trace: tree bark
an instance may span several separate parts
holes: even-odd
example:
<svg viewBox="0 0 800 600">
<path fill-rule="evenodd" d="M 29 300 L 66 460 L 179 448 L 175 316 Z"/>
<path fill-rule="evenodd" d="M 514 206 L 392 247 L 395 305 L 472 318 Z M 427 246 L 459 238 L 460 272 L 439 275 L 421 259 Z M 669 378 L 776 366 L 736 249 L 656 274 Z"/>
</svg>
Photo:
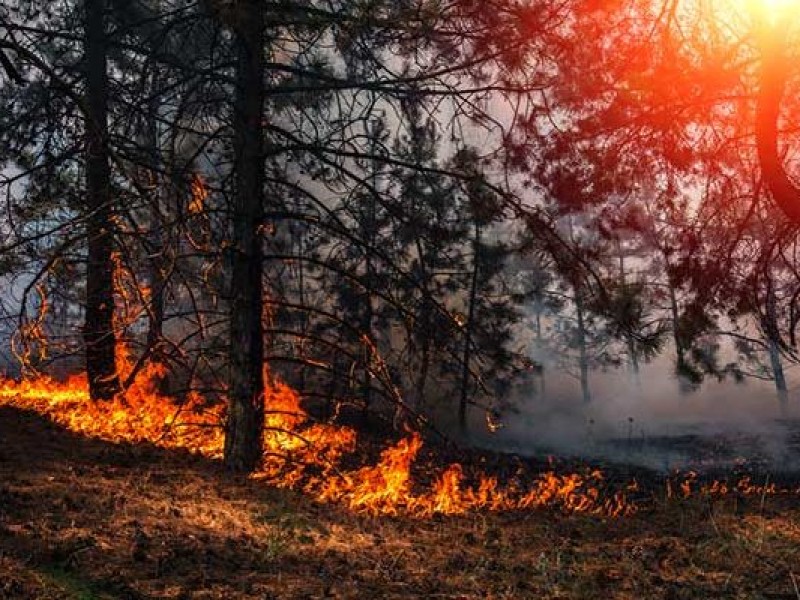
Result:
<svg viewBox="0 0 800 600">
<path fill-rule="evenodd" d="M 460 398 L 458 420 L 461 432 L 465 433 L 467 429 L 467 409 L 469 397 L 470 363 L 472 359 L 472 330 L 474 323 L 478 291 L 480 261 L 481 227 L 476 221 L 473 260 L 473 270 L 471 280 L 468 312 L 464 329 L 464 348 L 462 360 L 461 394 Z"/>
<path fill-rule="evenodd" d="M 235 31 L 236 59 L 236 82 L 234 116 L 236 187 L 233 210 L 233 245 L 232 291 L 230 303 L 229 396 L 224 458 L 227 468 L 239 472 L 250 472 L 258 466 L 262 456 L 263 406 L 264 382 L 263 369 L 264 351 L 262 313 L 262 279 L 263 253 L 260 229 L 263 221 L 263 134 L 262 117 L 264 101 L 263 77 L 264 15 L 263 3 L 259 0 L 248 0 L 238 3 L 241 17 Z"/>
<path fill-rule="evenodd" d="M 371 141 L 372 164 L 371 169 L 371 184 L 373 189 L 369 191 L 367 198 L 367 209 L 366 220 L 363 230 L 363 238 L 367 246 L 365 265 L 362 323 L 362 335 L 366 336 L 369 343 L 362 342 L 363 368 L 361 388 L 361 392 L 363 403 L 363 417 L 367 418 L 372 402 L 372 380 L 371 367 L 373 360 L 373 352 L 377 345 L 377 340 L 374 329 L 374 318 L 375 308 L 373 304 L 373 297 L 375 289 L 375 267 L 373 263 L 373 254 L 377 237 L 377 193 L 379 164 L 376 159 L 377 153 L 378 124 L 372 123 L 373 129 L 367 130 Z"/>
<path fill-rule="evenodd" d="M 113 398 L 120 390 L 115 358 L 116 344 L 113 322 L 114 311 L 113 266 L 113 233 L 107 122 L 108 103 L 107 46 L 105 27 L 105 0 L 86 0 L 84 20 L 85 36 L 86 100 L 86 185 L 87 233 L 88 243 L 86 309 L 83 331 L 86 365 L 90 396 L 94 400 L 107 400 Z"/>
<path fill-rule="evenodd" d="M 148 175 L 148 183 L 151 190 L 148 239 L 150 299 L 150 309 L 148 315 L 148 324 L 147 347 L 152 351 L 158 347 L 162 339 L 165 304 L 164 300 L 166 281 L 166 252 L 165 233 L 162 221 L 161 205 L 163 196 L 168 192 L 160 174 L 163 164 L 158 122 L 161 102 L 157 93 L 159 86 L 159 78 L 155 75 L 149 84 L 149 93 L 153 99 L 149 102 L 146 122 L 145 141 L 151 163 Z M 159 352 L 155 351 L 157 361 Z"/>
<path fill-rule="evenodd" d="M 685 359 L 686 350 L 683 345 L 682 337 L 680 327 L 680 312 L 679 308 L 676 288 L 670 275 L 668 284 L 668 288 L 670 300 L 670 306 L 672 325 L 673 340 L 675 345 L 676 357 L 676 369 L 678 373 L 682 372 L 686 365 L 686 357 Z"/>
<path fill-rule="evenodd" d="M 415 242 L 420 273 L 419 282 L 422 295 L 419 309 L 416 318 L 415 344 L 420 347 L 419 355 L 418 372 L 415 385 L 416 395 L 416 409 L 419 413 L 424 411 L 426 402 L 426 390 L 432 351 L 432 331 L 433 325 L 431 301 L 432 293 L 429 288 L 431 277 L 427 264 L 427 257 L 422 245 L 421 241 L 418 237 Z"/>
<path fill-rule="evenodd" d="M 778 398 L 781 415 L 786 415 L 788 411 L 788 389 L 785 375 L 780 355 L 780 349 L 781 337 L 778 329 L 777 314 L 777 302 L 771 281 L 769 282 L 767 292 L 765 318 L 763 324 L 767 339 L 769 356 L 776 392 Z"/>
<path fill-rule="evenodd" d="M 579 286 L 574 286 L 578 334 L 579 363 L 582 398 L 584 403 L 591 403 L 591 392 L 589 380 L 589 363 L 584 316 L 584 309 Z"/>
<path fill-rule="evenodd" d="M 781 415 L 786 415 L 788 412 L 788 389 L 780 355 L 779 345 L 773 339 L 768 339 L 768 348 L 771 366 L 773 373 L 775 387 Z"/>
</svg>

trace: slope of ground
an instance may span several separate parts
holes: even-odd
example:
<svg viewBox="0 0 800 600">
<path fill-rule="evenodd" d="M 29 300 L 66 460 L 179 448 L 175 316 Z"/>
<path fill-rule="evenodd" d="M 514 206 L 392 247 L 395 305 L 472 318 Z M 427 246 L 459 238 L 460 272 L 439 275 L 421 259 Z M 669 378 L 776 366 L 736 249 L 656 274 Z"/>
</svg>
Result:
<svg viewBox="0 0 800 600">
<path fill-rule="evenodd" d="M 225 474 L 216 463 L 184 454 L 142 446 L 117 445 L 77 437 L 33 414 L 0 407 L 0 598 L 61 599 L 124 598 L 715 598 L 800 599 L 800 509 L 795 498 L 732 498 L 712 504 L 707 500 L 656 502 L 652 510 L 622 519 L 564 515 L 549 511 L 422 520 L 358 516 L 329 505 L 315 505 L 302 496 Z"/>
</svg>

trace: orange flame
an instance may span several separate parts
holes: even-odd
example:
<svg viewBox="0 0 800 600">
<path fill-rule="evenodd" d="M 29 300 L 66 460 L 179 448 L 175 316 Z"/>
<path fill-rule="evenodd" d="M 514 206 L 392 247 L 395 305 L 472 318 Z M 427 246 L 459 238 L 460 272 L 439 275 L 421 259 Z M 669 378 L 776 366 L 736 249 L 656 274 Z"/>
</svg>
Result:
<svg viewBox="0 0 800 600">
<path fill-rule="evenodd" d="M 201 213 L 204 211 L 206 202 L 209 196 L 209 190 L 204 178 L 199 174 L 194 174 L 191 179 L 190 186 L 191 198 L 188 204 L 187 209 L 190 215 L 196 215 Z"/>
<path fill-rule="evenodd" d="M 477 510 L 514 511 L 548 508 L 612 517 L 634 514 L 638 507 L 626 496 L 640 487 L 635 480 L 610 495 L 605 490 L 603 473 L 597 470 L 581 473 L 559 474 L 552 470 L 542 473 L 526 486 L 514 481 L 501 485 L 495 477 L 479 476 L 471 486 L 462 464 L 452 463 L 426 488 L 415 481 L 411 471 L 424 445 L 419 433 L 413 433 L 383 451 L 377 464 L 344 470 L 342 459 L 356 449 L 356 433 L 352 428 L 311 422 L 301 406 L 299 396 L 291 388 L 271 378 L 265 390 L 264 455 L 262 466 L 254 476 L 281 487 L 301 490 L 321 502 L 336 502 L 358 512 L 374 515 L 407 515 L 426 518 L 435 514 L 458 515 Z M 145 369 L 125 395 L 110 402 L 92 403 L 89 398 L 85 376 L 75 376 L 61 383 L 44 375 L 18 382 L 0 379 L 0 404 L 37 412 L 77 433 L 119 443 L 148 443 L 167 448 L 183 448 L 216 460 L 222 458 L 224 411 L 218 407 L 206 407 L 200 395 L 189 395 L 179 407 L 172 399 L 160 395 L 149 373 Z M 673 485 L 677 485 L 679 497 L 686 498 L 696 495 L 722 496 L 732 493 L 763 496 L 800 491 L 783 489 L 771 483 L 755 484 L 746 476 L 734 484 L 717 481 L 701 485 L 695 472 L 673 482 L 667 480 L 668 495 L 674 495 Z"/>
<path fill-rule="evenodd" d="M 377 464 L 347 471 L 342 469 L 342 458 L 356 449 L 356 432 L 350 428 L 310 422 L 300 405 L 300 397 L 286 385 L 271 379 L 265 391 L 264 456 L 262 467 L 254 476 L 281 487 L 303 490 L 319 501 L 341 503 L 355 511 L 376 515 L 404 514 L 425 517 L 435 514 L 455 515 L 478 509 L 499 510 L 523 510 L 538 507 L 557 507 L 569 512 L 577 511 L 612 516 L 633 513 L 635 506 L 625 501 L 623 492 L 604 501 L 597 486 L 603 475 L 596 471 L 588 476 L 544 473 L 524 492 L 515 483 L 502 488 L 494 477 L 480 477 L 474 487 L 465 484 L 464 468 L 459 464 L 452 464 L 436 479 L 430 489 L 416 491 L 412 468 L 424 443 L 420 435 L 413 433 L 383 451 Z M 43 376 L 18 382 L 0 379 L 0 404 L 35 411 L 80 434 L 120 443 L 150 443 L 167 448 L 183 448 L 214 459 L 221 458 L 224 446 L 221 423 L 225 415 L 220 408 L 206 408 L 200 396 L 190 395 L 180 407 L 170 399 L 159 395 L 148 375 L 141 375 L 126 395 L 110 402 L 94 403 L 89 400 L 85 376 L 76 376 L 62 382 Z"/>
<path fill-rule="evenodd" d="M 462 464 L 453 463 L 424 487 L 411 472 L 424 445 L 421 436 L 415 432 L 382 451 L 378 463 L 346 470 L 343 459 L 357 450 L 357 434 L 352 428 L 310 421 L 297 393 L 265 371 L 263 442 L 264 457 L 255 478 L 268 480 L 275 486 L 301 490 L 321 502 L 337 502 L 355 511 L 376 515 L 410 515 L 424 518 L 436 514 L 457 515 L 476 510 L 513 511 L 548 508 L 613 517 L 634 514 L 638 506 L 627 498 L 629 493 L 639 490 L 636 480 L 611 493 L 601 470 L 562 474 L 557 473 L 553 465 L 524 486 L 516 477 L 502 485 L 495 477 L 467 472 Z M 150 364 L 139 372 L 126 393 L 109 402 L 94 403 L 89 399 L 86 377 L 78 374 L 62 382 L 40 374 L 18 382 L 0 378 L 0 404 L 37 412 L 77 433 L 119 443 L 148 443 L 167 448 L 183 448 L 215 460 L 222 458 L 224 408 L 209 406 L 200 395 L 191 393 L 179 404 L 159 392 L 157 383 L 165 373 L 164 365 Z M 681 480 L 667 482 L 667 495 L 687 498 L 695 494 L 724 495 L 731 493 L 764 495 L 782 493 L 774 484 L 755 485 L 747 477 L 732 486 L 722 482 L 700 485 L 697 474 L 690 472 Z M 128 279 L 120 259 L 116 258 L 115 282 L 119 313 L 114 324 L 121 332 L 140 316 L 149 296 Z M 123 375 L 132 372 L 132 353 L 120 342 L 118 366 Z"/>
<path fill-rule="evenodd" d="M 45 288 L 41 282 L 34 287 L 38 300 L 36 314 L 30 319 L 25 319 L 11 339 L 11 351 L 22 367 L 26 372 L 36 373 L 36 363 L 46 359 L 48 348 L 44 325 L 49 309 L 49 304 Z"/>
<path fill-rule="evenodd" d="M 439 475 L 428 490 L 416 483 L 411 470 L 424 444 L 419 433 L 412 433 L 383 451 L 377 464 L 347 470 L 342 467 L 344 457 L 356 450 L 356 433 L 352 428 L 312 422 L 302 408 L 298 393 L 265 372 L 263 441 L 264 453 L 262 465 L 254 477 L 268 480 L 276 486 L 301 490 L 320 501 L 341 503 L 353 510 L 376 515 L 406 514 L 424 517 L 436 514 L 458 515 L 476 509 L 499 510 L 523 510 L 538 507 L 555 507 L 570 512 L 576 511 L 615 516 L 635 512 L 635 506 L 626 502 L 624 490 L 605 500 L 599 489 L 603 474 L 596 471 L 586 476 L 577 474 L 559 475 L 552 470 L 541 475 L 525 491 L 514 481 L 502 487 L 494 477 L 478 476 L 474 485 L 469 485 L 461 464 L 452 464 Z M 86 376 L 76 375 L 63 382 L 38 374 L 18 382 L 0 378 L 0 404 L 36 411 L 74 432 L 118 443 L 148 443 L 167 448 L 183 448 L 213 459 L 222 458 L 224 410 L 220 407 L 209 407 L 200 395 L 189 393 L 179 405 L 159 392 L 158 383 L 166 373 L 166 366 L 152 361 L 139 371 L 126 391 L 111 401 L 94 403 L 89 398 Z M 117 368 L 123 382 L 131 376 L 136 360 L 125 340 L 128 329 L 146 314 L 151 291 L 138 282 L 119 254 L 113 255 L 115 304 L 114 327 L 118 341 Z M 41 289 L 40 316 L 27 334 L 44 348 L 44 332 L 40 325 L 47 308 L 46 294 Z M 199 207 L 209 194 L 204 181 L 198 176 L 192 180 L 193 203 Z M 381 371 L 386 366 L 376 359 L 374 368 Z"/>
</svg>

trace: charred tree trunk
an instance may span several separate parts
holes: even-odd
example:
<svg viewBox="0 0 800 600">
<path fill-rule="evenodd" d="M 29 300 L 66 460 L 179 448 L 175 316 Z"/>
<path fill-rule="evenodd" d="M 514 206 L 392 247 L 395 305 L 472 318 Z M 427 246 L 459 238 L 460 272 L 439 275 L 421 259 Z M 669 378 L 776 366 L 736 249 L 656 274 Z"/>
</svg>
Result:
<svg viewBox="0 0 800 600">
<path fill-rule="evenodd" d="M 638 352 L 635 338 L 629 333 L 625 333 L 625 340 L 628 353 L 630 370 L 637 390 L 641 390 L 640 368 Z M 625 250 L 619 236 L 616 240 L 616 247 L 618 256 L 620 283 L 624 290 L 627 285 L 627 277 L 625 261 Z"/>
<path fill-rule="evenodd" d="M 420 413 L 425 409 L 426 399 L 426 389 L 431 359 L 433 340 L 432 336 L 433 324 L 432 314 L 434 309 L 431 299 L 433 295 L 430 289 L 431 273 L 428 268 L 427 257 L 422 245 L 421 241 L 418 237 L 415 242 L 420 275 L 419 282 L 422 294 L 419 311 L 416 318 L 415 345 L 419 347 L 419 354 L 418 373 L 415 384 L 416 402 L 416 408 Z"/>
<path fill-rule="evenodd" d="M 262 116 L 264 101 L 263 77 L 264 15 L 263 3 L 258 0 L 249 0 L 239 3 L 240 17 L 235 29 L 236 61 L 236 82 L 234 116 L 236 187 L 233 210 L 233 245 L 232 292 L 230 300 L 229 398 L 224 457 L 226 467 L 237 472 L 250 472 L 257 467 L 262 457 L 263 405 L 264 382 L 263 369 L 264 351 L 262 313 L 262 282 L 263 252 L 260 229 L 263 221 L 263 135 Z"/>
<path fill-rule="evenodd" d="M 374 158 L 377 144 L 376 139 L 377 133 L 370 129 L 369 134 L 371 141 L 371 151 L 373 155 L 371 179 L 373 189 L 369 191 L 367 198 L 367 207 L 366 220 L 363 230 L 363 238 L 366 246 L 364 285 L 361 328 L 362 334 L 365 338 L 362 343 L 363 369 L 361 387 L 361 392 L 363 404 L 363 416 L 366 420 L 372 403 L 372 380 L 371 367 L 373 360 L 373 352 L 377 344 L 374 328 L 374 312 L 373 298 L 375 287 L 375 270 L 373 262 L 373 254 L 377 237 L 376 226 L 377 199 L 376 194 L 378 164 Z"/>
<path fill-rule="evenodd" d="M 630 370 L 634 380 L 634 384 L 636 385 L 637 389 L 641 388 L 640 364 L 639 361 L 638 351 L 635 344 L 635 341 L 632 337 L 628 336 L 626 341 L 630 362 Z"/>
<path fill-rule="evenodd" d="M 116 342 L 113 324 L 114 310 L 113 267 L 113 235 L 107 121 L 108 102 L 107 45 L 105 26 L 105 0 L 86 0 L 84 11 L 86 87 L 86 137 L 87 237 L 88 243 L 86 309 L 83 336 L 90 397 L 94 400 L 109 400 L 121 390 L 115 361 Z"/>
<path fill-rule="evenodd" d="M 537 361 L 543 347 L 542 343 L 543 339 L 542 316 L 544 303 L 540 297 L 534 302 L 535 318 L 535 332 L 537 344 Z M 543 398 L 545 394 L 545 379 L 544 364 L 539 363 L 539 367 L 535 369 L 533 376 L 534 380 L 534 393 Z"/>
<path fill-rule="evenodd" d="M 431 342 L 429 337 L 425 336 L 422 341 L 422 346 L 420 354 L 419 371 L 415 384 L 416 398 L 416 411 L 423 412 L 426 407 L 426 391 L 431 358 Z"/>
<path fill-rule="evenodd" d="M 676 359 L 676 371 L 680 377 L 687 371 L 686 355 L 686 350 L 683 343 L 683 337 L 681 332 L 680 315 L 676 287 L 670 276 L 670 280 L 668 286 L 672 324 L 673 341 L 675 345 Z"/>
<path fill-rule="evenodd" d="M 163 326 L 165 310 L 164 298 L 166 282 L 165 277 L 165 252 L 164 241 L 160 232 L 153 232 L 151 239 L 152 249 L 152 254 L 149 261 L 151 293 L 150 308 L 148 327 L 147 347 L 154 351 L 155 355 L 160 355 L 158 350 L 163 334 Z M 151 227 L 159 222 L 161 214 L 156 205 L 151 208 Z M 152 202 L 158 202 L 155 197 Z"/>
<path fill-rule="evenodd" d="M 580 289 L 578 285 L 574 286 L 577 323 L 577 339 L 579 354 L 579 364 L 581 389 L 583 402 L 587 403 L 591 402 L 591 393 L 589 381 L 589 363 L 584 314 L 584 307 Z"/>
<path fill-rule="evenodd" d="M 158 78 L 154 77 L 151 83 L 151 95 L 154 99 L 149 103 L 145 135 L 151 166 L 148 178 L 151 190 L 149 223 L 148 248 L 149 259 L 148 263 L 151 294 L 148 322 L 147 348 L 154 352 L 156 360 L 160 360 L 158 349 L 163 335 L 164 307 L 164 300 L 166 281 L 166 252 L 165 233 L 162 221 L 162 196 L 167 193 L 160 174 L 163 163 L 158 125 L 160 102 L 157 92 L 158 88 Z"/>
<path fill-rule="evenodd" d="M 782 415 L 787 414 L 788 408 L 788 389 L 780 354 L 780 350 L 781 340 L 778 328 L 776 302 L 775 293 L 772 287 L 772 283 L 768 282 L 765 317 L 763 325 L 767 339 L 768 351 L 776 392 L 778 398 L 780 411 Z"/>
<path fill-rule="evenodd" d="M 464 329 L 464 348 L 462 362 L 461 393 L 459 407 L 459 426 L 462 432 L 466 432 L 467 426 L 467 409 L 469 397 L 470 363 L 472 359 L 472 330 L 474 325 L 475 313 L 478 291 L 480 260 L 481 227 L 476 221 L 473 260 L 473 268 L 471 280 L 468 312 Z"/>
<path fill-rule="evenodd" d="M 432 325 L 432 320 L 430 316 L 430 310 L 427 305 L 428 301 L 428 291 L 424 290 L 426 295 L 423 301 L 423 306 L 420 314 L 418 318 L 421 325 L 418 329 L 419 334 L 421 338 L 419 341 L 420 346 L 419 355 L 418 372 L 415 384 L 416 400 L 416 409 L 421 412 L 424 411 L 426 404 L 426 390 L 431 361 L 432 347 L 431 329 Z"/>
<path fill-rule="evenodd" d="M 788 390 L 784 371 L 781 359 L 779 345 L 775 340 L 768 339 L 768 350 L 773 374 L 777 397 L 778 397 L 780 411 L 782 415 L 786 415 L 788 411 Z"/>
</svg>

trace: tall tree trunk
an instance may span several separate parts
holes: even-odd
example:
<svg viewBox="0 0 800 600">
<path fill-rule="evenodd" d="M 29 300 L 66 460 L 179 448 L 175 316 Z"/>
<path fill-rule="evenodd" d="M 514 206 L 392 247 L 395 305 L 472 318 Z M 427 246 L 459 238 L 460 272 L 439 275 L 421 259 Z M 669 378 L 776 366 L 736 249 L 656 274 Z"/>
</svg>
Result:
<svg viewBox="0 0 800 600">
<path fill-rule="evenodd" d="M 675 345 L 676 359 L 676 370 L 679 376 L 685 371 L 686 365 L 685 350 L 681 336 L 680 325 L 680 316 L 676 289 L 671 279 L 668 283 L 672 324 L 673 341 Z"/>
<path fill-rule="evenodd" d="M 469 396 L 470 365 L 472 349 L 472 331 L 475 315 L 475 308 L 477 300 L 480 262 L 481 227 L 476 221 L 475 228 L 475 235 L 473 257 L 473 267 L 467 316 L 464 328 L 464 348 L 462 360 L 461 394 L 459 406 L 459 426 L 462 432 L 466 432 L 467 426 L 467 409 Z"/>
<path fill-rule="evenodd" d="M 642 389 L 641 371 L 638 353 L 635 343 L 635 340 L 631 337 L 627 337 L 627 344 L 630 362 L 629 367 L 635 389 L 637 395 L 641 395 Z"/>
<path fill-rule="evenodd" d="M 161 105 L 158 93 L 158 77 L 154 76 L 150 84 L 150 93 L 153 100 L 149 103 L 145 135 L 147 148 L 149 152 L 151 164 L 149 176 L 152 191 L 149 220 L 148 252 L 149 256 L 149 276 L 151 293 L 148 329 L 147 346 L 151 351 L 155 350 L 156 360 L 159 360 L 157 349 L 163 334 L 165 278 L 166 272 L 166 247 L 161 208 L 163 195 L 167 193 L 160 174 L 163 161 L 159 136 L 158 121 Z"/>
<path fill-rule="evenodd" d="M 417 315 L 416 334 L 419 339 L 415 340 L 420 347 L 419 356 L 418 373 L 415 384 L 416 398 L 416 410 L 421 412 L 425 409 L 427 383 L 432 353 L 432 311 L 431 302 L 432 294 L 429 287 L 431 277 L 426 260 L 426 254 L 418 237 L 415 242 L 420 273 L 420 284 L 422 296 L 420 309 Z"/>
<path fill-rule="evenodd" d="M 545 379 L 544 364 L 538 360 L 539 356 L 541 356 L 543 336 L 542 325 L 541 321 L 543 310 L 543 300 L 537 299 L 534 304 L 535 316 L 535 332 L 537 343 L 537 363 L 533 374 L 534 382 L 534 393 L 543 399 L 545 393 Z"/>
<path fill-rule="evenodd" d="M 425 289 L 422 309 L 418 317 L 421 324 L 418 328 L 419 333 L 422 337 L 420 341 L 418 372 L 415 384 L 416 400 L 416 410 L 420 412 L 424 411 L 426 404 L 426 390 L 430 367 L 432 351 L 432 335 L 430 330 L 432 326 L 432 320 L 430 316 L 430 310 L 427 305 L 428 304 L 429 292 Z"/>
<path fill-rule="evenodd" d="M 772 283 L 768 282 L 764 327 L 768 344 L 768 350 L 776 392 L 778 398 L 780 411 L 782 415 L 786 415 L 788 411 L 788 389 L 784 371 L 780 355 L 780 334 L 778 330 L 776 302 L 775 293 L 772 287 Z"/>
<path fill-rule="evenodd" d="M 363 239 L 367 246 L 365 261 L 364 289 L 362 313 L 361 334 L 367 338 L 368 344 L 362 341 L 363 369 L 361 388 L 361 392 L 363 403 L 363 416 L 367 417 L 372 401 L 372 375 L 370 370 L 373 360 L 374 347 L 377 343 L 374 328 L 374 313 L 373 298 L 375 286 L 375 268 L 373 262 L 373 253 L 377 237 L 377 205 L 378 163 L 376 159 L 378 126 L 373 124 L 374 129 L 368 131 L 371 141 L 371 152 L 373 157 L 371 171 L 371 184 L 373 189 L 369 191 L 367 199 L 367 212 L 363 232 Z"/>
<path fill-rule="evenodd" d="M 638 354 L 634 338 L 630 334 L 626 334 L 626 343 L 630 361 L 629 366 L 637 390 L 641 390 L 640 367 Z M 623 245 L 620 238 L 616 238 L 616 243 L 618 255 L 619 271 L 621 289 L 625 290 L 627 285 L 625 258 L 625 253 Z"/>
<path fill-rule="evenodd" d="M 591 402 L 591 393 L 589 381 L 589 364 L 583 303 L 579 287 L 575 284 L 574 289 L 578 331 L 578 340 L 580 379 L 583 403 L 587 403 Z"/>
<path fill-rule="evenodd" d="M 419 370 L 415 385 L 416 397 L 416 411 L 423 412 L 426 407 L 426 392 L 428 376 L 431 359 L 431 342 L 429 336 L 425 336 L 422 341 L 422 346 L 420 354 Z"/>
<path fill-rule="evenodd" d="M 782 415 L 788 414 L 788 389 L 784 371 L 781 360 L 779 347 L 776 340 L 768 339 L 768 348 L 776 392 L 778 398 L 780 411 Z"/>
<path fill-rule="evenodd" d="M 108 102 L 107 45 L 105 26 L 105 0 L 86 0 L 84 17 L 86 89 L 86 141 L 87 233 L 88 243 L 86 309 L 83 333 L 87 373 L 90 397 L 94 400 L 112 399 L 121 390 L 115 359 L 116 344 L 113 322 L 114 312 L 113 263 L 112 259 L 113 235 L 107 121 Z"/>
<path fill-rule="evenodd" d="M 308 306 L 307 302 L 305 268 L 305 261 L 297 260 L 298 302 L 300 306 Z M 310 333 L 310 315 L 308 311 L 300 311 L 300 315 L 301 323 L 298 328 L 304 337 Z M 298 256 L 306 256 L 305 239 L 305 229 L 301 229 L 298 235 L 296 235 L 297 250 L 296 251 Z M 301 366 L 296 380 L 299 391 L 302 393 L 306 391 L 306 382 L 307 368 Z M 301 357 L 305 359 L 305 338 L 301 343 Z M 326 399 L 326 406 L 331 409 L 331 398 Z"/>
<path fill-rule="evenodd" d="M 264 411 L 263 399 L 264 385 L 263 367 L 264 353 L 262 314 L 262 273 L 263 253 L 260 228 L 263 221 L 263 134 L 262 117 L 264 101 L 263 77 L 264 15 L 263 3 L 259 0 L 243 0 L 237 7 L 240 17 L 235 33 L 236 57 L 236 82 L 234 116 L 236 187 L 233 210 L 233 248 L 232 291 L 230 303 L 229 397 L 224 456 L 225 464 L 229 469 L 240 472 L 250 472 L 258 466 L 262 456 L 262 438 Z"/>
</svg>

